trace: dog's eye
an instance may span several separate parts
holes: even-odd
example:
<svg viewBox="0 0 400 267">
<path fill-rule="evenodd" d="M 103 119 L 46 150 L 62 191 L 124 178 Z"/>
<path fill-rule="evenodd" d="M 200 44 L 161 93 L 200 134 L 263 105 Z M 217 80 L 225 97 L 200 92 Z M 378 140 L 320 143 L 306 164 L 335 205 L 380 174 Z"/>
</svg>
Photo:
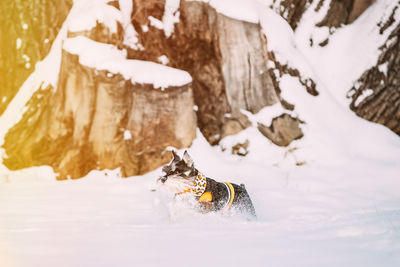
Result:
<svg viewBox="0 0 400 267">
<path fill-rule="evenodd" d="M 170 168 L 169 166 L 165 166 L 162 168 L 162 172 L 167 173 L 169 172 Z"/>
</svg>

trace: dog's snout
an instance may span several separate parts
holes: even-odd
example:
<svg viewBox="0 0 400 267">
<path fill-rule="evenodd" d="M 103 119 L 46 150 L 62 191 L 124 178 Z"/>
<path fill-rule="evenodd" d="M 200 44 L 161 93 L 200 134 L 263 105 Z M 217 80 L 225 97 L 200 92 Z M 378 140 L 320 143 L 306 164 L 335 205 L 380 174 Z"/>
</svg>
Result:
<svg viewBox="0 0 400 267">
<path fill-rule="evenodd" d="M 163 176 L 164 177 L 160 177 L 159 180 L 160 181 L 163 183 L 165 183 L 165 182 L 167 179 L 167 177 Z"/>
</svg>

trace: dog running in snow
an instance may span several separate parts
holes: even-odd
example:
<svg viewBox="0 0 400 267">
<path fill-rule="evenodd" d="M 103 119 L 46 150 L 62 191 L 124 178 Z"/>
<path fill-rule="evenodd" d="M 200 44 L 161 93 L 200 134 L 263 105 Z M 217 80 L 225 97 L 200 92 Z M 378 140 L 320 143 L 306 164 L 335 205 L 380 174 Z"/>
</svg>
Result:
<svg viewBox="0 0 400 267">
<path fill-rule="evenodd" d="M 245 187 L 244 184 L 239 185 L 227 182 L 218 182 L 205 176 L 194 167 L 194 162 L 187 152 L 185 150 L 182 160 L 173 150 L 173 160 L 167 165 L 162 168 L 164 175 L 159 178 L 158 181 L 163 187 L 177 195 L 189 195 L 193 197 L 198 201 L 200 212 L 216 212 L 220 211 L 224 212 L 233 211 L 251 220 L 256 219 L 256 215 L 254 207 Z"/>
</svg>

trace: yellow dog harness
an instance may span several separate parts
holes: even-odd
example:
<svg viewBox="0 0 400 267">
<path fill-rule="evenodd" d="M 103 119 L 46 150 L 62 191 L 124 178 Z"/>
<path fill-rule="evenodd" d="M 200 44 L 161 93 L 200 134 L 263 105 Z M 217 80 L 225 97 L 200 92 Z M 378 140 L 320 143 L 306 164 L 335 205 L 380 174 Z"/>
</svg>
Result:
<svg viewBox="0 0 400 267">
<path fill-rule="evenodd" d="M 192 193 L 196 196 L 199 196 L 198 202 L 203 203 L 208 203 L 213 201 L 213 197 L 212 193 L 208 191 L 206 193 L 205 191 L 207 183 L 206 180 L 205 176 L 199 173 L 195 180 L 194 185 L 193 187 L 185 190 L 179 193 L 178 194 L 178 195 L 188 193 Z M 227 190 L 228 194 L 227 202 L 226 203 L 224 209 L 227 210 L 230 208 L 233 202 L 235 196 L 235 192 L 234 188 L 232 184 L 228 182 L 223 182 Z"/>
<path fill-rule="evenodd" d="M 230 208 L 233 202 L 235 195 L 235 191 L 231 183 L 227 182 L 222 183 L 224 184 L 227 190 L 228 194 L 227 202 L 226 203 L 224 209 L 227 210 Z M 202 194 L 198 200 L 198 202 L 204 203 L 211 202 L 213 199 L 212 193 L 207 191 Z"/>
<path fill-rule="evenodd" d="M 235 194 L 234 188 L 233 188 L 232 184 L 228 182 L 224 182 L 224 184 L 227 188 L 228 194 L 229 195 L 227 203 L 225 207 L 226 210 L 229 209 L 232 204 Z"/>
</svg>

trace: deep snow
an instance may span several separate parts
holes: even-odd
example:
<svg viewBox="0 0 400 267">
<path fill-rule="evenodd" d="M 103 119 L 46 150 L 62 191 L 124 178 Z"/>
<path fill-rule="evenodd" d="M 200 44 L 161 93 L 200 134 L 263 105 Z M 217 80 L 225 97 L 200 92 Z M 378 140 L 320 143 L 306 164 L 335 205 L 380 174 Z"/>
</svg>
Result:
<svg viewBox="0 0 400 267">
<path fill-rule="evenodd" d="M 199 169 L 215 179 L 244 182 L 253 199 L 259 218 L 258 222 L 249 222 L 234 218 L 226 218 L 215 215 L 196 215 L 178 206 L 171 205 L 172 196 L 158 188 L 156 192 L 151 192 L 160 169 L 144 176 L 125 179 L 118 178 L 118 172 L 93 172 L 82 180 L 58 182 L 42 178 L 47 175 L 13 177 L 0 185 L 0 255 L 4 266 L 203 266 L 207 264 L 213 266 L 398 266 L 400 262 L 400 217 L 398 183 L 399 165 L 356 158 L 348 161 L 321 162 L 300 167 L 273 167 L 268 163 L 263 165 L 244 158 L 236 158 L 208 146 L 202 136 L 196 140 L 190 151 Z"/>
<path fill-rule="evenodd" d="M 308 95 L 295 79 L 285 75 L 281 80 L 283 98 L 297 105 L 293 114 L 308 122 L 302 126 L 305 137 L 292 143 L 288 148 L 276 147 L 256 130 L 257 121 L 268 125 L 273 117 L 283 109 L 278 105 L 264 109 L 258 114 L 249 116 L 254 126 L 234 136 L 225 138 L 219 147 L 210 147 L 200 132 L 189 151 L 198 167 L 205 175 L 221 181 L 244 182 L 253 200 L 259 218 L 257 222 L 248 222 L 235 218 L 195 214 L 178 203 L 173 204 L 171 195 L 155 187 L 155 180 L 161 173 L 160 169 L 143 176 L 126 179 L 119 178 L 118 171 L 94 171 L 82 180 L 56 182 L 52 170 L 47 167 L 32 168 L 12 173 L 0 164 L 0 267 L 55 266 L 252 266 L 400 266 L 400 138 L 384 127 L 360 119 L 349 110 L 346 92 L 364 69 L 376 61 L 378 48 L 386 36 L 376 37 L 376 22 L 395 1 L 379 0 L 353 24 L 336 31 L 325 48 L 307 46 L 310 33 L 317 40 L 327 37 L 326 29 L 313 29 L 313 23 L 323 17 L 326 7 L 316 14 L 311 6 L 294 34 L 281 19 L 269 11 L 262 13 L 259 7 L 272 1 L 235 1 L 229 6 L 223 0 L 209 2 L 226 15 L 249 21 L 260 21 L 265 32 L 276 40 L 290 40 L 280 47 L 278 42 L 274 48 L 281 60 L 287 60 L 316 80 L 320 94 L 318 98 Z M 0 119 L 0 145 L 6 132 L 21 116 L 26 102 L 42 81 L 56 85 L 62 44 L 68 27 L 92 27 L 97 18 L 113 28 L 116 20 L 123 21 L 125 29 L 130 28 L 124 16 L 102 2 L 98 4 L 110 10 L 94 9 L 89 13 L 82 12 L 82 8 L 91 6 L 96 0 L 74 0 L 74 6 L 47 59 L 37 65 L 35 73 L 28 79 Z M 230 155 L 230 145 L 250 139 L 249 154 L 244 158 Z M 164 26 L 167 35 L 179 15 L 173 7 L 165 17 Z M 82 24 L 76 23 L 82 16 L 89 15 Z M 363 51 L 354 52 L 348 44 Z M 131 38 L 135 38 L 135 33 L 131 31 Z"/>
</svg>

